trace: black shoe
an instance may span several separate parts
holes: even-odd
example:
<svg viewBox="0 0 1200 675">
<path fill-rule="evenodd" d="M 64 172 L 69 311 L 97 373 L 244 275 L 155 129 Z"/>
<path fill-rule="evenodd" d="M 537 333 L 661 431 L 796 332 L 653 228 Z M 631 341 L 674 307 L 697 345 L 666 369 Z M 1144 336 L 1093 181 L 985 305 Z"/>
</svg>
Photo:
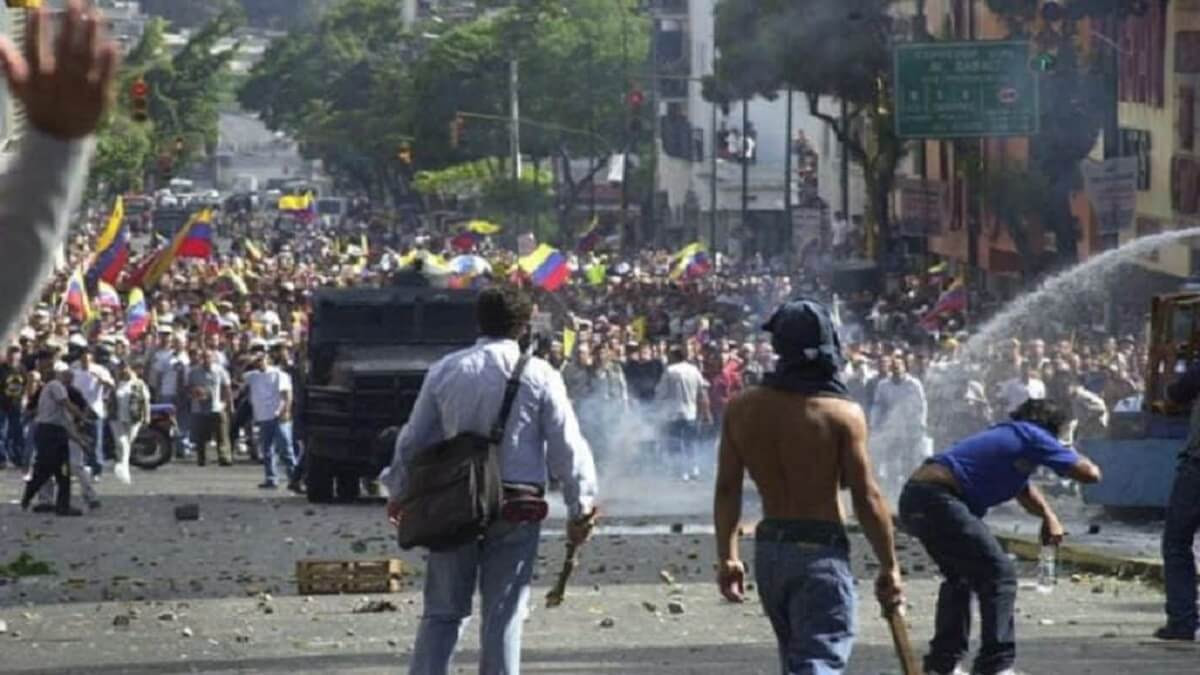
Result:
<svg viewBox="0 0 1200 675">
<path fill-rule="evenodd" d="M 32 507 L 32 511 L 35 513 L 49 513 L 55 511 L 55 507 L 51 504 L 38 504 Z"/>
<path fill-rule="evenodd" d="M 231 460 L 219 460 L 218 465 L 224 467 L 228 467 L 233 465 L 233 461 Z"/>
<path fill-rule="evenodd" d="M 298 494 L 304 494 L 305 490 L 304 486 L 300 482 L 299 480 L 288 482 L 287 489 L 291 491 Z"/>
<path fill-rule="evenodd" d="M 55 513 L 57 516 L 72 517 L 78 517 L 83 515 L 83 512 L 81 510 L 74 508 L 68 508 L 64 509 L 55 509 Z"/>
<path fill-rule="evenodd" d="M 93 511 L 99 509 L 101 506 L 101 502 L 98 500 L 92 500 L 87 502 L 88 509 Z"/>
<path fill-rule="evenodd" d="M 1180 641 L 1196 641 L 1198 632 L 1200 631 L 1174 628 L 1169 626 L 1165 626 L 1158 629 L 1154 632 L 1154 637 L 1161 640 Z"/>
<path fill-rule="evenodd" d="M 261 489 L 277 489 L 277 484 L 272 482 L 262 482 L 257 487 Z"/>
</svg>

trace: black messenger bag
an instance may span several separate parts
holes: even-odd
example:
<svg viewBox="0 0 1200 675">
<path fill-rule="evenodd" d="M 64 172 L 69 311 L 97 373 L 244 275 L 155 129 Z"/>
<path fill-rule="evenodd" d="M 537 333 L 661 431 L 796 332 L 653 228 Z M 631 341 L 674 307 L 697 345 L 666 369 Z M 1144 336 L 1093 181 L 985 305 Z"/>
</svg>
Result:
<svg viewBox="0 0 1200 675">
<path fill-rule="evenodd" d="M 403 550 L 424 546 L 432 551 L 445 551 L 478 539 L 497 518 L 501 511 L 503 494 L 498 455 L 507 422 L 519 388 L 520 378 L 530 357 L 522 354 L 507 383 L 501 408 L 488 436 L 474 432 L 463 432 L 423 450 L 415 456 L 408 466 L 406 489 L 399 500 L 403 513 L 398 530 L 398 543 Z"/>
</svg>

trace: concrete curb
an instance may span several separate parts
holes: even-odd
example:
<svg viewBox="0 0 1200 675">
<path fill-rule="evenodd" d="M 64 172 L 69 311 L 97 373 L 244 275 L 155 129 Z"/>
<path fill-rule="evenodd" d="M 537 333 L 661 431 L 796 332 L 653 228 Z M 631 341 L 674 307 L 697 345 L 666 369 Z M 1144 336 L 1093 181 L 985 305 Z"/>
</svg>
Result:
<svg viewBox="0 0 1200 675">
<path fill-rule="evenodd" d="M 1090 547 L 1071 544 L 1064 544 L 1059 547 L 1059 562 L 1072 564 L 1077 570 L 1112 575 L 1123 578 L 1140 578 L 1160 582 L 1163 578 L 1163 565 L 1162 560 L 1120 556 Z M 1035 537 L 1008 533 L 994 532 L 997 538 L 1006 551 L 1022 559 L 1036 561 L 1041 547 L 1039 540 Z"/>
</svg>

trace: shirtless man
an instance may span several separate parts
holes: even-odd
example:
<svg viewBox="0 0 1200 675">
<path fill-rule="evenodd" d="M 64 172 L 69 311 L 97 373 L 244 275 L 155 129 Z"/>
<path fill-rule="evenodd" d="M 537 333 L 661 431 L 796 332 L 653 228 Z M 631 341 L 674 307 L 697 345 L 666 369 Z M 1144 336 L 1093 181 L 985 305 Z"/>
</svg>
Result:
<svg viewBox="0 0 1200 675">
<path fill-rule="evenodd" d="M 748 471 L 761 496 L 764 516 L 756 531 L 755 575 L 762 604 L 776 632 L 784 673 L 841 673 L 847 666 L 854 638 L 856 597 L 849 559 L 849 546 L 838 492 L 841 485 L 851 490 L 855 513 L 881 565 L 874 590 L 885 611 L 890 611 L 901 603 L 901 579 L 894 549 L 892 523 L 888 508 L 876 483 L 867 450 L 867 427 L 865 416 L 837 376 L 843 365 L 840 343 L 827 309 L 814 301 L 798 300 L 783 305 L 763 328 L 773 334 L 772 343 L 780 359 L 775 371 L 766 375 L 761 386 L 750 388 L 730 403 L 724 416 L 714 507 L 719 566 L 717 579 L 722 593 L 731 602 L 742 602 L 745 571 L 739 557 L 737 528 L 741 513 L 744 472 Z"/>
</svg>

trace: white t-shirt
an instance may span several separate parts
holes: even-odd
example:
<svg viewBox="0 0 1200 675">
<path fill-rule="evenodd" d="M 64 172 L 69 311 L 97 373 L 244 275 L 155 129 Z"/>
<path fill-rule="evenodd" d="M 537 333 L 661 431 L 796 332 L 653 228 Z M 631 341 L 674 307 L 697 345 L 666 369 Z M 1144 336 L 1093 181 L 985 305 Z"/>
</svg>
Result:
<svg viewBox="0 0 1200 675">
<path fill-rule="evenodd" d="M 52 379 L 43 386 L 37 404 L 35 422 L 39 424 L 51 424 L 66 428 L 70 422 L 65 404 L 69 399 L 66 388 L 58 379 Z"/>
<path fill-rule="evenodd" d="M 703 376 L 697 367 L 687 362 L 680 362 L 668 366 L 656 387 L 656 399 L 660 404 L 662 412 L 666 420 L 679 420 L 696 421 L 698 414 L 698 404 L 701 390 L 708 385 Z"/>
<path fill-rule="evenodd" d="M 190 363 L 187 353 L 181 352 L 173 356 L 169 361 L 162 375 L 159 394 L 162 400 L 173 398 L 179 393 L 180 388 L 186 385 L 185 379 Z"/>
<path fill-rule="evenodd" d="M 113 379 L 106 367 L 93 363 L 86 370 L 78 366 L 72 370 L 72 385 L 81 393 L 91 410 L 99 417 L 105 417 L 106 412 L 104 384 L 113 385 Z"/>
<path fill-rule="evenodd" d="M 284 393 L 292 391 L 292 384 L 290 376 L 285 372 L 274 366 L 270 366 L 264 370 L 247 372 L 245 376 L 246 382 L 249 389 L 249 396 L 255 422 L 264 422 L 276 419 L 282 402 Z"/>
</svg>

